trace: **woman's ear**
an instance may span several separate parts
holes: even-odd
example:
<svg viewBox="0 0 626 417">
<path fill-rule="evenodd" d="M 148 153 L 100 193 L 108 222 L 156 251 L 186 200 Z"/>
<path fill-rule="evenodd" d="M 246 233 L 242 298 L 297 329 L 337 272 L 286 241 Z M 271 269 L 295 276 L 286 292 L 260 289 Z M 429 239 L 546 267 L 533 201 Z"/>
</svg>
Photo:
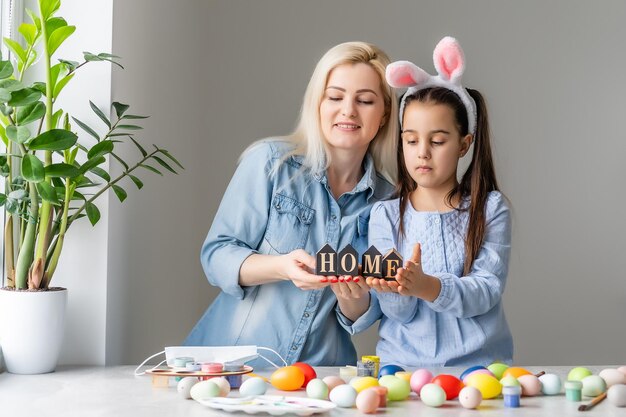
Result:
<svg viewBox="0 0 626 417">
<path fill-rule="evenodd" d="M 473 134 L 469 134 L 461 138 L 461 143 L 460 158 L 464 157 L 466 155 L 470 148 L 472 143 L 473 143 Z"/>
</svg>

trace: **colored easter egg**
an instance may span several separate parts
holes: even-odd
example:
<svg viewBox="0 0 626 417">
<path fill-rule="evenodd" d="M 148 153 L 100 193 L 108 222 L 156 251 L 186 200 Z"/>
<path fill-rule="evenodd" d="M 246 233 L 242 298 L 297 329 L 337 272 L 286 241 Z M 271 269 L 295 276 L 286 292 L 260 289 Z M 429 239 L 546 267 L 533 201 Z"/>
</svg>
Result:
<svg viewBox="0 0 626 417">
<path fill-rule="evenodd" d="M 409 396 L 411 391 L 410 384 L 405 380 L 397 377 L 393 375 L 383 375 L 379 380 L 379 385 L 387 388 L 388 390 L 387 398 L 391 401 L 400 401 L 404 400 Z"/>
<path fill-rule="evenodd" d="M 518 379 L 511 375 L 508 375 L 499 380 L 502 386 L 519 386 L 520 384 L 518 380 Z"/>
<path fill-rule="evenodd" d="M 510 375 L 516 377 L 514 378 L 518 378 L 522 375 L 525 375 L 532 374 L 531 372 L 523 368 L 519 367 L 509 367 L 502 373 L 503 377 Z"/>
<path fill-rule="evenodd" d="M 230 388 L 230 383 L 223 377 L 217 377 L 208 379 L 216 384 L 220 387 L 220 392 L 219 396 L 221 397 L 225 397 L 229 394 L 231 387 Z"/>
<path fill-rule="evenodd" d="M 576 367 L 572 369 L 571 369 L 569 373 L 568 374 L 567 380 L 574 381 L 582 381 L 582 379 L 588 376 L 592 375 L 592 373 L 588 368 L 582 367 Z"/>
<path fill-rule="evenodd" d="M 395 376 L 405 380 L 410 383 L 410 381 L 412 374 L 411 372 L 403 371 L 399 371 L 401 372 L 397 372 L 394 374 Z"/>
<path fill-rule="evenodd" d="M 378 386 L 380 382 L 376 378 L 368 376 L 366 377 L 358 377 L 351 380 L 349 384 L 354 387 L 358 394 L 359 393 L 370 387 Z"/>
<path fill-rule="evenodd" d="M 539 379 L 541 383 L 541 390 L 544 395 L 556 395 L 561 393 L 562 386 L 562 382 L 559 376 L 555 374 L 548 374 L 540 375 Z"/>
<path fill-rule="evenodd" d="M 534 375 L 530 374 L 531 375 L 522 375 L 518 378 L 522 391 L 522 396 L 534 396 L 538 395 L 541 391 L 541 383 L 538 377 Z"/>
<path fill-rule="evenodd" d="M 397 365 L 390 364 L 390 365 L 383 366 L 379 371 L 378 378 L 381 378 L 382 376 L 389 375 L 393 375 L 397 372 L 402 372 L 406 370 Z"/>
<path fill-rule="evenodd" d="M 313 367 L 308 364 L 301 362 L 297 362 L 292 365 L 301 369 L 303 373 L 305 378 L 304 380 L 303 387 L 306 387 L 310 380 L 311 380 L 317 377 L 316 371 L 315 371 Z"/>
<path fill-rule="evenodd" d="M 439 385 L 443 388 L 446 394 L 446 400 L 450 400 L 454 399 L 458 397 L 459 393 L 464 386 L 463 382 L 458 378 L 452 375 L 444 374 L 440 374 L 432 379 L 432 383 Z"/>
<path fill-rule="evenodd" d="M 582 395 L 586 397 L 594 397 L 603 393 L 606 391 L 606 383 L 600 376 L 596 375 L 591 375 L 584 377 L 581 381 L 583 385 L 582 391 Z"/>
<path fill-rule="evenodd" d="M 497 397 L 501 393 L 502 389 L 502 384 L 494 377 L 490 375 L 479 373 L 474 373 L 467 376 L 464 382 L 468 386 L 472 386 L 476 388 L 481 392 L 483 399 L 491 399 Z"/>
<path fill-rule="evenodd" d="M 321 379 L 317 378 L 310 380 L 306 387 L 306 392 L 308 397 L 317 399 L 326 400 L 328 399 L 329 389 L 326 383 Z"/>
<path fill-rule="evenodd" d="M 459 378 L 462 380 L 467 376 L 474 371 L 481 369 L 487 369 L 483 366 L 477 365 L 478 366 L 473 366 L 468 368 L 462 372 Z"/>
<path fill-rule="evenodd" d="M 187 399 L 191 399 L 190 391 L 193 386 L 194 385 L 199 382 L 197 377 L 185 377 L 180 380 L 177 384 L 177 391 L 183 398 Z"/>
<path fill-rule="evenodd" d="M 621 366 L 616 369 L 626 375 L 626 366 Z"/>
<path fill-rule="evenodd" d="M 380 397 L 378 392 L 374 389 L 368 388 L 358 394 L 355 401 L 357 409 L 363 413 L 367 414 L 371 414 L 375 413 L 380 404 Z"/>
<path fill-rule="evenodd" d="M 288 391 L 292 391 L 300 389 L 304 382 L 305 377 L 304 374 L 300 368 L 295 366 L 285 366 L 274 371 L 270 378 L 271 384 L 279 390 Z"/>
<path fill-rule="evenodd" d="M 190 395 L 194 400 L 199 401 L 208 399 L 218 397 L 220 393 L 220 387 L 215 383 L 210 380 L 206 380 L 197 383 L 192 386 L 190 390 Z"/>
<path fill-rule="evenodd" d="M 617 384 L 610 387 L 607 392 L 607 400 L 615 406 L 620 407 L 626 407 L 626 385 L 622 384 Z"/>
<path fill-rule="evenodd" d="M 503 363 L 495 362 L 488 366 L 487 369 L 490 370 L 497 379 L 502 379 L 504 373 L 509 367 L 508 365 Z"/>
<path fill-rule="evenodd" d="M 342 385 L 346 383 L 343 379 L 335 375 L 325 377 L 321 380 L 328 386 L 329 393 L 330 392 L 336 387 L 340 385 Z"/>
<path fill-rule="evenodd" d="M 267 385 L 266 381 L 261 378 L 257 377 L 251 377 L 253 378 L 246 379 L 241 385 L 239 389 L 240 394 L 242 397 L 249 396 L 260 395 L 264 395 L 267 390 Z"/>
<path fill-rule="evenodd" d="M 465 377 L 463 380 L 464 382 L 470 375 L 477 374 L 483 374 L 491 376 L 494 376 L 492 372 L 485 368 L 481 369 L 477 369 L 471 372 L 467 375 Z"/>
<path fill-rule="evenodd" d="M 474 409 L 478 407 L 482 401 L 482 394 L 477 388 L 468 386 L 463 388 L 460 392 L 458 396 L 459 401 L 462 406 L 467 409 Z"/>
<path fill-rule="evenodd" d="M 421 388 L 432 380 L 433 376 L 431 372 L 425 369 L 419 369 L 414 371 L 411 377 L 410 382 L 410 386 L 413 392 L 419 394 Z"/>
<path fill-rule="evenodd" d="M 350 408 L 354 406 L 356 401 L 357 393 L 355 389 L 351 386 L 347 384 L 343 384 L 336 387 L 331 391 L 329 395 L 329 399 L 338 406 L 344 408 Z"/>
<path fill-rule="evenodd" d="M 604 369 L 598 374 L 606 383 L 607 387 L 610 387 L 614 385 L 621 384 L 626 384 L 626 375 L 620 372 L 619 370 L 615 369 L 607 368 L 609 369 Z"/>
<path fill-rule="evenodd" d="M 440 407 L 444 403 L 446 398 L 446 394 L 444 390 L 439 385 L 432 383 L 426 383 L 422 388 L 419 394 L 422 402 L 428 406 L 433 407 Z"/>
</svg>

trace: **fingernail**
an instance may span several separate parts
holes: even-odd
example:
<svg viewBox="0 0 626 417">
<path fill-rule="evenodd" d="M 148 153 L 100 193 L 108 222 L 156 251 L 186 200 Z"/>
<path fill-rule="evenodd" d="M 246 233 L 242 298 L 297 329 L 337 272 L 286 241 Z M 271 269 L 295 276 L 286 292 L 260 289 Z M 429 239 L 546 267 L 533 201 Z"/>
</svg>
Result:
<svg viewBox="0 0 626 417">
<path fill-rule="evenodd" d="M 354 280 L 354 282 L 358 282 L 361 280 L 357 277 L 355 277 Z"/>
<path fill-rule="evenodd" d="M 344 282 L 344 278 L 342 277 L 340 277 L 338 278 L 339 282 Z"/>
<path fill-rule="evenodd" d="M 331 278 L 330 282 L 333 283 L 337 283 L 338 281 L 338 279 L 336 278 Z"/>
<path fill-rule="evenodd" d="M 329 281 L 328 278 L 324 278 L 320 279 L 320 282 L 325 283 Z"/>
<path fill-rule="evenodd" d="M 352 281 L 352 277 L 348 277 L 344 280 L 347 282 L 351 282 Z"/>
</svg>

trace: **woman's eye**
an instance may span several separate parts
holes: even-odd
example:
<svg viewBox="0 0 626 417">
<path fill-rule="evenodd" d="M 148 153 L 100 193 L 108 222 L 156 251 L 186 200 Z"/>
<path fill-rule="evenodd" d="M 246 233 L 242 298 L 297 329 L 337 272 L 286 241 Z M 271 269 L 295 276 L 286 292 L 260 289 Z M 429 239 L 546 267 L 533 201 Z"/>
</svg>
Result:
<svg viewBox="0 0 626 417">
<path fill-rule="evenodd" d="M 331 101 L 339 101 L 343 98 L 339 97 L 330 97 L 330 96 L 327 98 Z"/>
<path fill-rule="evenodd" d="M 373 104 L 373 101 L 361 100 L 357 101 L 361 104 L 369 105 Z"/>
</svg>

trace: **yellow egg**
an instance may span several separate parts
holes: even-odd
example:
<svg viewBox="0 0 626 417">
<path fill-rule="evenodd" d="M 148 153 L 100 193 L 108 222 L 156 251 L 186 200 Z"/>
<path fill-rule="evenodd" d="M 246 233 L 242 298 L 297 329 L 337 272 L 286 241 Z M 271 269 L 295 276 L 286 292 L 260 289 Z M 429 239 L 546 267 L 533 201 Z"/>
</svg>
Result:
<svg viewBox="0 0 626 417">
<path fill-rule="evenodd" d="M 294 391 L 300 389 L 304 383 L 305 377 L 303 371 L 299 368 L 295 366 L 286 366 L 278 369 L 271 375 L 270 380 L 271 384 L 277 389 L 285 391 Z"/>
<path fill-rule="evenodd" d="M 377 379 L 373 377 L 368 376 L 366 377 L 360 377 L 354 378 L 350 381 L 350 385 L 359 393 L 370 387 L 379 386 L 379 383 Z"/>
<path fill-rule="evenodd" d="M 502 392 L 502 386 L 500 382 L 494 377 L 490 375 L 482 373 L 475 373 L 468 375 L 464 381 L 466 386 L 471 386 L 478 389 L 481 392 L 483 399 L 489 399 L 497 397 Z"/>
</svg>

